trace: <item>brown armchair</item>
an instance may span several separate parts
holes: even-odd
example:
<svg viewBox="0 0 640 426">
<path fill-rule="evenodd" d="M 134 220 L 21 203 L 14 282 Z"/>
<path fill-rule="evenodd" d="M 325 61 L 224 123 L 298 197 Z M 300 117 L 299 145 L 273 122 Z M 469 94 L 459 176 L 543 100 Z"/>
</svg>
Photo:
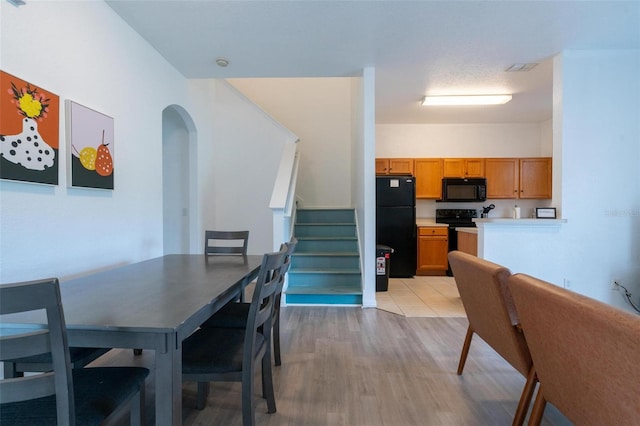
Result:
<svg viewBox="0 0 640 426">
<path fill-rule="evenodd" d="M 449 255 L 449 261 L 469 323 L 458 367 L 457 374 L 462 374 L 473 335 L 477 334 L 482 339 L 527 379 L 513 420 L 513 425 L 522 425 L 528 409 L 537 380 L 536 374 L 526 341 L 519 327 L 518 316 L 507 286 L 507 279 L 512 275 L 508 269 L 499 265 L 459 251 L 451 251 Z"/>
<path fill-rule="evenodd" d="M 637 424 L 640 420 L 640 317 L 527 275 L 517 274 L 509 278 L 509 284 L 536 367 L 540 385 L 528 424 L 539 425 L 547 402 L 551 403 L 575 424 L 610 425 L 624 425 Z"/>
</svg>

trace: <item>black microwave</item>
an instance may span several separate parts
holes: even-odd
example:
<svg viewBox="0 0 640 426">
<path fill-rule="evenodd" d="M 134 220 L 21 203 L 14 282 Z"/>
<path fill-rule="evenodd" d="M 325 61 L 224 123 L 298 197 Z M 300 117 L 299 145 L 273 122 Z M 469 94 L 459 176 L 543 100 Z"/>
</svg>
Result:
<svg viewBox="0 0 640 426">
<path fill-rule="evenodd" d="M 486 178 L 442 178 L 442 201 L 451 202 L 481 202 L 486 200 Z"/>
</svg>

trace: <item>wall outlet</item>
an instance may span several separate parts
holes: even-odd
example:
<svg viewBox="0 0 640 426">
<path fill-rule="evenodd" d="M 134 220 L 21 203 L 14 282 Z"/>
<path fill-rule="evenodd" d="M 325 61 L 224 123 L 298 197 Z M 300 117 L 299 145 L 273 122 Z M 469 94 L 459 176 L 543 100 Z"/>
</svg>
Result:
<svg viewBox="0 0 640 426">
<path fill-rule="evenodd" d="M 566 289 L 571 289 L 571 281 L 569 279 L 565 278 L 563 280 L 563 287 Z"/>
<path fill-rule="evenodd" d="M 617 291 L 621 288 L 619 286 L 620 280 L 618 279 L 613 279 L 611 283 L 611 290 L 613 291 Z"/>
</svg>

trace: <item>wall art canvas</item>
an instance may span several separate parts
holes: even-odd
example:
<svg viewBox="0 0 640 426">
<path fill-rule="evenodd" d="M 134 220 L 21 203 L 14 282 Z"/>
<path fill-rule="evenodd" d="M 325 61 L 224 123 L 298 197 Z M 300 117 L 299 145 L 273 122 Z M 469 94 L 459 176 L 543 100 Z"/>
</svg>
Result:
<svg viewBox="0 0 640 426">
<path fill-rule="evenodd" d="M 59 145 L 59 97 L 49 91 L 0 70 L 0 179 L 54 185 L 58 185 Z"/>
<path fill-rule="evenodd" d="M 78 187 L 102 189 L 114 189 L 114 119 L 108 116 L 72 101 L 66 101 L 67 113 L 67 133 L 69 140 L 69 186 Z"/>
</svg>

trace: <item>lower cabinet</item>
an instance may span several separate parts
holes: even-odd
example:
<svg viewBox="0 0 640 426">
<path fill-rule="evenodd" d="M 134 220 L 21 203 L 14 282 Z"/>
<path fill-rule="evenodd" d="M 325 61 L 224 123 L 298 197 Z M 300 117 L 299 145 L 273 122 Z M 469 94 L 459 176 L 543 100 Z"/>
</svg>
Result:
<svg viewBox="0 0 640 426">
<path fill-rule="evenodd" d="M 476 256 L 478 255 L 477 237 L 477 233 L 473 233 L 462 231 L 457 231 L 457 250 Z"/>
<path fill-rule="evenodd" d="M 445 275 L 448 267 L 448 227 L 418 227 L 417 258 L 417 275 Z"/>
</svg>

